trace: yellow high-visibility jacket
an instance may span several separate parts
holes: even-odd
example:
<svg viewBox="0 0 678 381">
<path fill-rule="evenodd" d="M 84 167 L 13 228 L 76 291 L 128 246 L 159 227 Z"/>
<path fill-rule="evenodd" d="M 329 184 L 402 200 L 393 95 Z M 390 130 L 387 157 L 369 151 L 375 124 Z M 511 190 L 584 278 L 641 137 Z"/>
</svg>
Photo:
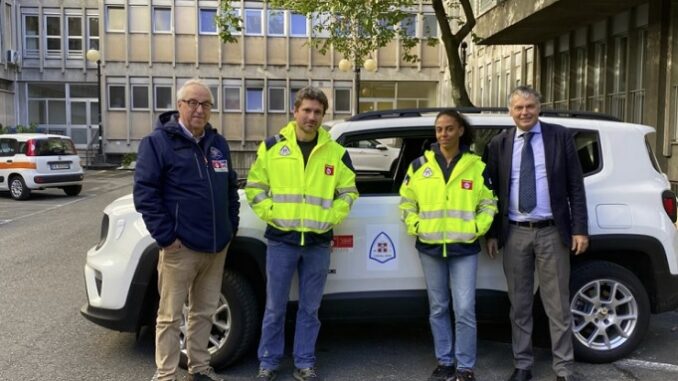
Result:
<svg viewBox="0 0 678 381">
<path fill-rule="evenodd" d="M 416 236 L 422 243 L 443 245 L 443 256 L 447 256 L 446 244 L 455 243 L 472 243 L 487 232 L 497 211 L 497 200 L 492 191 L 485 182 L 484 172 L 485 165 L 478 156 L 466 151 L 456 163 L 447 183 L 433 151 L 429 150 L 421 157 L 412 162 L 400 190 L 402 218 L 406 225 L 408 234 Z"/>
<path fill-rule="evenodd" d="M 332 238 L 331 229 L 345 219 L 358 195 L 355 183 L 355 172 L 345 148 L 332 140 L 328 132 L 321 128 L 318 131 L 318 140 L 309 157 L 305 167 L 302 152 L 298 145 L 295 130 L 296 124 L 293 120 L 283 128 L 280 133 L 263 141 L 258 148 L 256 160 L 249 172 L 245 190 L 249 204 L 257 215 L 268 224 L 266 237 L 302 246 L 319 242 L 329 242 Z"/>
</svg>

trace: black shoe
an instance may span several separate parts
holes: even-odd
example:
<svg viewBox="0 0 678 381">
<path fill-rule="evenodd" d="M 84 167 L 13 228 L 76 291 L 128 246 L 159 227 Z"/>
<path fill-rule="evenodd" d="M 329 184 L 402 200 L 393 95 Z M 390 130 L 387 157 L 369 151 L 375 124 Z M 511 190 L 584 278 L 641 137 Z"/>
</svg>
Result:
<svg viewBox="0 0 678 381">
<path fill-rule="evenodd" d="M 434 370 L 431 375 L 426 381 L 442 381 L 453 380 L 456 374 L 454 365 L 438 365 Z"/>
<path fill-rule="evenodd" d="M 316 372 L 315 368 L 311 367 L 309 368 L 295 368 L 293 375 L 294 379 L 300 381 L 316 381 L 320 380 L 320 379 Z"/>
<path fill-rule="evenodd" d="M 509 381 L 528 381 L 532 379 L 532 374 L 530 370 L 519 369 L 515 369 L 514 371 L 508 380 Z"/>
<path fill-rule="evenodd" d="M 277 372 L 276 370 L 272 370 L 261 368 L 260 368 L 258 373 L 256 377 L 256 380 L 267 381 L 271 381 L 275 380 L 277 376 Z"/>
<path fill-rule="evenodd" d="M 474 381 L 476 380 L 473 371 L 469 369 L 457 369 L 455 377 L 451 380 L 456 381 Z"/>
<path fill-rule="evenodd" d="M 190 373 L 188 374 L 187 381 L 226 381 L 226 379 L 220 376 L 210 367 L 204 370 L 194 374 Z"/>
</svg>

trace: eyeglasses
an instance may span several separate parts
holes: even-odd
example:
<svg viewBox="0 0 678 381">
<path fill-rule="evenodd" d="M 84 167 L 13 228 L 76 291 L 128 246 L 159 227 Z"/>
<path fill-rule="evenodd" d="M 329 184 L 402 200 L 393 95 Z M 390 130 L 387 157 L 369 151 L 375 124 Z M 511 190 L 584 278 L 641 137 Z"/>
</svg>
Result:
<svg viewBox="0 0 678 381">
<path fill-rule="evenodd" d="M 190 99 L 188 100 L 180 100 L 185 103 L 193 110 L 197 109 L 198 106 L 202 106 L 202 110 L 211 110 L 213 104 L 209 101 L 200 102 L 194 99 Z"/>
</svg>

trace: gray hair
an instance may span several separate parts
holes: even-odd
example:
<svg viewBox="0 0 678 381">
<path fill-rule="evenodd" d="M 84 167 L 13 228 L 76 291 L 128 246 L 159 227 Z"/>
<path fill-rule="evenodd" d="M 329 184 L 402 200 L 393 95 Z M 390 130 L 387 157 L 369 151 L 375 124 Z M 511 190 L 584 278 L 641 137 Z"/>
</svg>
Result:
<svg viewBox="0 0 678 381">
<path fill-rule="evenodd" d="M 209 95 L 210 99 L 210 103 L 214 104 L 214 99 L 211 91 L 207 85 L 202 79 L 198 78 L 193 78 L 184 83 L 181 87 L 177 92 L 176 97 L 177 95 L 177 102 L 184 99 L 184 94 L 187 88 L 193 86 L 197 86 L 201 87 L 206 90 Z"/>
<path fill-rule="evenodd" d="M 325 114 L 329 106 L 328 99 L 325 93 L 317 87 L 308 86 L 299 90 L 296 94 L 294 105 L 296 111 L 304 99 L 314 100 L 320 102 L 323 106 L 323 114 Z"/>
<path fill-rule="evenodd" d="M 513 89 L 509 94 L 507 98 L 507 107 L 511 108 L 510 107 L 512 99 L 514 95 L 519 95 L 522 97 L 526 98 L 530 97 L 534 97 L 537 102 L 541 103 L 542 98 L 540 93 L 529 86 L 525 85 L 521 85 Z"/>
</svg>

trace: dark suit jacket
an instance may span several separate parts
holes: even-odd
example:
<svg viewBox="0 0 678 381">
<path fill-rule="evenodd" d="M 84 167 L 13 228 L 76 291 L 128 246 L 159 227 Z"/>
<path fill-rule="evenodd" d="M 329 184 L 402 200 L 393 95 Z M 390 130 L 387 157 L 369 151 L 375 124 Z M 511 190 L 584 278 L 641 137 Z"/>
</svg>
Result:
<svg viewBox="0 0 678 381">
<path fill-rule="evenodd" d="M 545 123 L 540 121 L 544 147 L 545 160 L 552 214 L 564 244 L 570 248 L 572 235 L 588 235 L 586 198 L 581 168 L 572 134 L 563 126 Z M 516 131 L 516 126 L 503 131 L 492 139 L 485 150 L 485 159 L 489 176 L 498 199 L 498 212 L 486 237 L 498 239 L 500 248 L 506 242 L 508 231 L 508 209 L 513 148 L 513 143 Z"/>
</svg>

